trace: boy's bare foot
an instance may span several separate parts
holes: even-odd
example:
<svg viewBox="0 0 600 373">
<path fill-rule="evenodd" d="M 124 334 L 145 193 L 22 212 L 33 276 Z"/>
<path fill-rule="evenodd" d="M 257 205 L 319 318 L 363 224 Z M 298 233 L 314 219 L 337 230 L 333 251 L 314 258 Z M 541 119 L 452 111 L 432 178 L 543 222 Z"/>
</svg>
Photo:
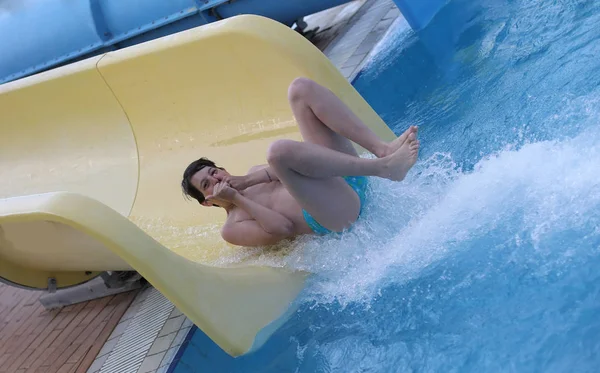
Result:
<svg viewBox="0 0 600 373">
<path fill-rule="evenodd" d="M 419 141 L 417 140 L 414 132 L 410 132 L 400 148 L 390 155 L 391 156 L 386 157 L 381 176 L 394 181 L 402 181 L 410 169 L 416 162 L 420 145 Z"/>
<path fill-rule="evenodd" d="M 410 126 L 407 130 L 394 140 L 388 143 L 386 143 L 382 151 L 377 155 L 380 159 L 388 156 L 392 154 L 399 149 L 405 142 L 409 134 L 412 133 L 417 134 L 418 128 L 417 126 Z"/>
</svg>

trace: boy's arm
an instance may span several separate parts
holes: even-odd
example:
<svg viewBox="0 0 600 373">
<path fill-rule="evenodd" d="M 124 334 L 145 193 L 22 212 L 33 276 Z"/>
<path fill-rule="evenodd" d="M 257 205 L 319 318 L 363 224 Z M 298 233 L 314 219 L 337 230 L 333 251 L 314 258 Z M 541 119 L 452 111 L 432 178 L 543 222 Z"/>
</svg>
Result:
<svg viewBox="0 0 600 373">
<path fill-rule="evenodd" d="M 277 176 L 270 166 L 266 165 L 261 165 L 259 166 L 255 166 L 250 169 L 248 174 L 243 176 L 231 176 L 225 179 L 224 181 L 230 184 L 234 189 L 239 190 L 243 190 L 251 186 L 263 183 L 271 182 L 279 180 Z"/>
<path fill-rule="evenodd" d="M 232 203 L 250 215 L 254 219 L 238 220 L 234 217 L 224 225 L 221 231 L 222 237 L 228 242 L 235 245 L 246 246 L 260 246 L 273 244 L 281 240 L 292 236 L 294 232 L 293 224 L 288 218 L 277 212 L 263 206 L 245 197 L 237 192 L 232 200 Z"/>
</svg>

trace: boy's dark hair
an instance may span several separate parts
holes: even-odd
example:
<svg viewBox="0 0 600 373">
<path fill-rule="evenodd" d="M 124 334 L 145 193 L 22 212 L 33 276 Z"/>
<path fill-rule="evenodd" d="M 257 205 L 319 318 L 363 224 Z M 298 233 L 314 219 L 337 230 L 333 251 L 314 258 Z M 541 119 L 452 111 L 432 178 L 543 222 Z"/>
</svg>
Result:
<svg viewBox="0 0 600 373">
<path fill-rule="evenodd" d="M 189 198 L 190 197 L 196 199 L 201 205 L 205 200 L 205 196 L 197 188 L 192 185 L 191 180 L 194 174 L 206 167 L 210 167 L 222 169 L 224 168 L 219 167 L 218 168 L 214 162 L 204 157 L 203 157 L 191 163 L 185 170 L 183 174 L 183 178 L 181 184 L 182 189 L 185 196 Z"/>
</svg>

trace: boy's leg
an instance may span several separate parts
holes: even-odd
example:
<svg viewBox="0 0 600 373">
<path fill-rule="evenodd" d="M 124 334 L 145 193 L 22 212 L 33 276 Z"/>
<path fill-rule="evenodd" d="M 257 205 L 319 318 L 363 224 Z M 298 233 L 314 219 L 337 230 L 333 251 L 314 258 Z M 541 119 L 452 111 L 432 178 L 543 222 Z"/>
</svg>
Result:
<svg viewBox="0 0 600 373">
<path fill-rule="evenodd" d="M 322 225 L 331 230 L 338 231 L 349 226 L 358 216 L 360 209 L 360 201 L 356 193 L 341 177 L 346 176 L 375 176 L 384 177 L 394 180 L 402 180 L 408 171 L 414 164 L 417 158 L 419 143 L 412 132 L 400 149 L 388 157 L 375 159 L 366 159 L 340 152 L 312 143 L 287 140 L 279 140 L 272 144 L 269 150 L 267 159 L 272 170 L 276 172 L 279 179 L 300 205 Z"/>
<path fill-rule="evenodd" d="M 416 160 L 419 145 L 415 138 L 416 127 L 409 129 L 398 139 L 391 143 L 383 142 L 340 100 L 329 90 L 308 79 L 301 78 L 295 80 L 290 86 L 288 95 L 290 103 L 305 142 L 282 140 L 276 142 L 269 148 L 268 161 L 280 180 L 304 209 L 326 228 L 337 231 L 347 228 L 358 216 L 360 209 L 360 201 L 356 193 L 341 177 L 346 176 L 378 176 L 400 181 Z M 353 141 L 382 158 L 378 159 L 359 159 L 349 139 Z"/>
<path fill-rule="evenodd" d="M 357 155 L 350 141 L 355 142 L 379 157 L 383 157 L 389 155 L 399 148 L 410 132 L 416 132 L 417 128 L 413 125 L 397 139 L 390 143 L 384 142 L 372 131 L 334 94 L 328 89 L 311 80 L 304 78 L 297 78 L 291 84 L 288 91 L 288 99 L 304 140 L 335 150 L 352 155 Z"/>
<path fill-rule="evenodd" d="M 420 143 L 412 132 L 399 150 L 384 158 L 362 158 L 354 156 L 308 142 L 299 142 L 291 140 L 278 140 L 271 145 L 266 156 L 269 163 L 276 171 L 283 166 L 292 170 L 302 176 L 317 179 L 351 176 L 375 176 L 397 181 L 403 180 L 407 172 L 415 163 Z"/>
</svg>

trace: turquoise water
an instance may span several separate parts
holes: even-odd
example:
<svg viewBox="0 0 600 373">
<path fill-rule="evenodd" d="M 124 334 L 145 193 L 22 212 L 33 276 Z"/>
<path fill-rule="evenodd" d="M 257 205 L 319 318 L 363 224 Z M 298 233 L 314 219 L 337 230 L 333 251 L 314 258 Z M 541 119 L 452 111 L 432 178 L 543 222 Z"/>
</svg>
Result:
<svg viewBox="0 0 600 373">
<path fill-rule="evenodd" d="M 419 124 L 422 149 L 419 161 L 402 184 L 376 179 L 362 220 L 353 232 L 339 239 L 328 238 L 305 240 L 289 258 L 287 265 L 316 272 L 300 301 L 300 309 L 258 352 L 236 359 L 229 358 L 196 329 L 172 368 L 176 372 L 597 372 L 600 363 L 600 3 L 593 1 L 483 1 L 454 0 L 442 10 L 422 34 L 417 36 L 399 21 L 380 46 L 379 51 L 353 84 L 397 134 L 411 124 Z"/>
</svg>

